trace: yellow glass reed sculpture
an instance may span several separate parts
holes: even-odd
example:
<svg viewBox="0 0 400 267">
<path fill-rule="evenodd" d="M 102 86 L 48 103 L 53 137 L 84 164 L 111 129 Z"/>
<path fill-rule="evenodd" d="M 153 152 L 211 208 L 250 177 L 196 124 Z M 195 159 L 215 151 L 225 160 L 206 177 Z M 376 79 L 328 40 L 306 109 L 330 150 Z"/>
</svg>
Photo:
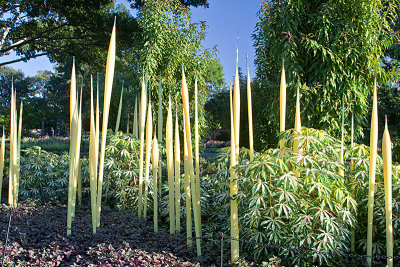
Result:
<svg viewBox="0 0 400 267">
<path fill-rule="evenodd" d="M 176 218 L 175 230 L 178 234 L 180 231 L 180 194 L 181 196 L 180 189 L 180 162 L 181 164 L 180 157 L 180 147 L 179 132 L 179 128 L 177 112 L 176 111 L 175 130 L 175 140 L 174 145 L 175 147 L 174 152 L 175 158 L 174 156 L 175 168 L 175 220 Z"/>
<path fill-rule="evenodd" d="M 145 171 L 144 192 L 144 213 L 143 213 L 145 220 L 147 216 L 147 201 L 148 193 L 149 175 L 149 171 L 151 152 L 152 132 L 152 115 L 151 102 L 149 98 L 149 100 L 147 113 L 146 128 L 146 150 L 145 167 Z"/>
<path fill-rule="evenodd" d="M 97 191 L 98 189 L 97 200 L 97 227 L 100 227 L 101 202 L 102 196 L 102 190 L 104 174 L 104 165 L 105 151 L 107 130 L 110 104 L 114 74 L 115 62 L 116 38 L 115 39 L 116 26 L 114 20 L 114 24 L 112 32 L 108 51 L 106 67 L 105 82 L 104 94 L 103 113 L 102 131 L 101 144 L 100 156 L 99 171 L 98 184 Z"/>
<path fill-rule="evenodd" d="M 137 97 L 135 100 L 134 115 L 133 130 L 133 134 L 136 139 L 138 139 L 138 114 L 137 101 Z"/>
<path fill-rule="evenodd" d="M 248 110 L 248 114 L 249 134 L 249 144 L 250 156 L 250 160 L 251 162 L 254 158 L 254 154 L 253 135 L 253 130 L 252 111 L 252 104 L 251 87 L 251 83 L 249 70 L 248 59 L 248 55 L 246 55 L 247 76 L 247 96 Z"/>
<path fill-rule="evenodd" d="M 187 85 L 184 70 L 182 64 L 182 92 L 181 90 L 184 113 L 184 119 L 186 127 L 185 129 L 186 133 L 186 144 L 188 152 L 189 171 L 190 175 L 191 185 L 191 193 L 193 205 L 194 220 L 195 226 L 196 241 L 197 255 L 200 256 L 201 254 L 201 245 L 200 241 L 201 231 L 201 225 L 199 225 L 200 220 L 199 217 L 200 215 L 197 204 L 197 198 L 195 182 L 195 178 L 193 162 L 193 154 L 191 137 L 191 133 L 189 111 L 189 97 Z"/>
<path fill-rule="evenodd" d="M 392 201 L 392 157 L 391 142 L 387 122 L 385 119 L 385 128 L 383 136 L 382 147 L 383 162 L 384 174 L 385 201 L 386 228 L 386 243 L 387 257 L 391 257 L 387 259 L 387 264 L 389 267 L 393 267 L 393 235 L 392 208 L 393 208 Z"/>
<path fill-rule="evenodd" d="M 195 77 L 195 100 L 194 98 L 195 104 L 195 154 L 195 158 L 196 178 L 196 202 L 198 213 L 201 215 L 200 194 L 200 170 L 199 149 L 199 137 L 198 106 L 198 93 L 197 78 L 197 74 Z M 201 217 L 202 216 L 198 216 L 198 220 L 199 220 L 198 224 L 201 225 Z M 200 230 L 200 236 L 201 234 L 201 228 Z"/>
<path fill-rule="evenodd" d="M 186 212 L 186 229 L 187 241 L 187 245 L 190 249 L 192 246 L 192 216 L 191 201 L 190 180 L 189 167 L 188 156 L 188 152 L 186 144 L 187 144 L 186 131 L 185 121 L 183 119 L 184 131 L 184 146 L 183 144 L 184 150 L 184 176 L 185 198 L 186 204 L 185 202 Z"/>
<path fill-rule="evenodd" d="M 118 132 L 119 128 L 121 115 L 122 108 L 123 96 L 124 88 L 122 85 L 122 88 L 120 98 L 118 110 L 116 124 L 115 128 L 115 132 Z"/>
<path fill-rule="evenodd" d="M 153 213 L 154 225 L 154 232 L 157 233 L 158 231 L 158 190 L 157 185 L 158 181 L 157 180 L 157 176 L 159 156 L 159 152 L 158 145 L 157 137 L 155 134 L 153 141 L 152 148 L 152 161 L 153 181 L 153 201 L 154 205 L 153 209 L 154 215 Z"/>
<path fill-rule="evenodd" d="M 98 145 L 96 146 L 97 137 L 98 133 L 96 130 L 96 126 L 94 110 L 92 76 L 91 77 L 91 95 L 90 118 L 90 129 L 89 152 L 89 168 L 90 188 L 91 206 L 92 224 L 93 234 L 96 234 L 97 222 L 97 205 L 96 201 L 97 191 L 97 184 L 98 182 L 97 177 L 98 155 Z"/>
<path fill-rule="evenodd" d="M 167 161 L 168 179 L 168 183 L 169 193 L 168 191 L 169 199 L 170 234 L 175 234 L 175 212 L 174 189 L 174 176 L 173 141 L 173 125 L 172 118 L 171 101 L 169 97 L 169 102 L 167 118 L 166 125 L 166 145 Z"/>
<path fill-rule="evenodd" d="M 161 77 L 160 75 L 160 80 L 158 94 L 159 94 L 158 105 L 158 122 L 157 120 L 158 126 L 157 125 L 158 134 L 158 140 L 162 145 L 163 141 L 163 118 L 162 99 L 162 92 Z M 159 165 L 159 171 L 158 169 L 159 177 L 159 184 L 158 182 L 159 187 L 159 191 L 161 192 L 162 176 L 162 167 L 160 163 Z M 160 150 L 159 160 L 162 160 L 162 155 Z"/>
<path fill-rule="evenodd" d="M 367 245 L 367 256 L 373 256 L 372 255 L 372 242 L 373 220 L 373 210 L 374 202 L 375 184 L 376 166 L 377 154 L 378 132 L 378 127 L 377 92 L 377 88 L 376 77 L 374 83 L 373 101 L 373 105 L 371 122 L 370 143 L 370 156 L 369 177 L 369 181 L 368 206 L 368 214 Z M 370 267 L 372 262 L 370 257 L 367 260 L 368 267 L 369 265 Z"/>
</svg>

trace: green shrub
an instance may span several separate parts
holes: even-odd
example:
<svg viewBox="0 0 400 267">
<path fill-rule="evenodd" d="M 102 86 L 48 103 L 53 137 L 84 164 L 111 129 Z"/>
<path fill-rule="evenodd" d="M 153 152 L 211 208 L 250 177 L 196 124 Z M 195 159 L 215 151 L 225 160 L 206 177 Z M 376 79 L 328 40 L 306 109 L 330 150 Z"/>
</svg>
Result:
<svg viewBox="0 0 400 267">
<path fill-rule="evenodd" d="M 353 149 L 345 148 L 345 165 L 340 165 L 340 141 L 330 136 L 326 132 L 303 127 L 301 135 L 289 130 L 279 136 L 287 141 L 282 157 L 280 149 L 269 149 L 257 156 L 253 161 L 249 163 L 246 149 L 241 150 L 241 164 L 236 168 L 239 173 L 239 193 L 238 198 L 240 230 L 240 238 L 258 242 L 302 249 L 316 249 L 321 251 L 339 253 L 350 253 L 351 229 L 355 226 L 357 253 L 365 255 L 367 204 L 369 148 L 363 145 L 356 145 Z M 213 165 L 218 167 L 219 171 L 203 178 L 205 200 L 202 204 L 205 217 L 203 228 L 206 233 L 229 233 L 229 198 L 229 149 L 224 149 L 219 157 Z M 310 255 L 252 245 L 242 244 L 244 250 L 259 262 L 264 261 L 275 255 L 283 259 L 288 264 L 293 265 L 312 264 L 333 266 L 342 265 L 344 258 L 325 254 Z M 374 255 L 386 255 L 384 198 L 382 161 L 379 156 L 377 167 L 377 192 L 375 198 L 374 221 Z M 394 240 L 398 240 L 400 215 L 399 177 L 400 167 L 395 166 L 393 170 L 393 212 Z M 299 144 L 304 154 L 295 154 L 292 149 L 294 138 L 299 138 Z M 350 171 L 350 159 L 355 161 L 355 170 Z M 301 175 L 297 178 L 294 173 L 295 167 L 299 168 Z M 338 174 L 339 167 L 344 169 L 345 177 Z M 396 249 L 396 242 L 394 255 L 400 255 L 400 250 Z"/>
<path fill-rule="evenodd" d="M 67 192 L 69 172 L 69 160 L 68 153 L 63 153 L 60 155 L 42 150 L 40 147 L 35 146 L 30 148 L 23 150 L 23 156 L 21 156 L 20 184 L 19 195 L 20 199 L 36 199 L 47 200 L 53 198 L 58 198 L 62 201 L 67 201 Z M 86 158 L 81 159 L 82 169 L 83 197 L 88 197 L 88 162 Z"/>
<path fill-rule="evenodd" d="M 120 209 L 129 209 L 136 213 L 137 209 L 138 192 L 139 160 L 139 154 L 140 142 L 131 135 L 125 134 L 121 132 L 113 133 L 110 132 L 107 136 L 107 142 L 105 160 L 105 181 L 104 186 L 106 201 L 110 206 L 114 206 Z M 148 214 L 152 214 L 153 193 L 152 186 L 152 177 L 151 164 L 150 166 L 148 196 Z"/>
</svg>

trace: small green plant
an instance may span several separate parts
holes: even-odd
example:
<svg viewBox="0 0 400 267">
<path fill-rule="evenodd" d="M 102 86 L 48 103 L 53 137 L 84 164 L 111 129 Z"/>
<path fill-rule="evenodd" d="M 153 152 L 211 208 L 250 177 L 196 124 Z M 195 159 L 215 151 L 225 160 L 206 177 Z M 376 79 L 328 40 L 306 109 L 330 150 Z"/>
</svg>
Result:
<svg viewBox="0 0 400 267">
<path fill-rule="evenodd" d="M 121 132 L 114 133 L 108 132 L 105 165 L 105 196 L 109 205 L 115 206 L 120 209 L 132 209 L 138 205 L 138 197 L 139 153 L 140 141 L 130 135 L 125 134 Z M 149 179 L 148 203 L 151 203 L 149 207 L 152 211 L 152 179 Z"/>
<path fill-rule="evenodd" d="M 66 188 L 68 184 L 69 161 L 68 154 L 64 153 L 60 155 L 42 150 L 41 148 L 35 146 L 22 151 L 23 155 L 21 159 L 20 188 L 19 192 L 21 199 L 38 199 L 45 201 L 53 198 L 57 198 L 61 201 L 66 201 L 67 193 Z M 88 191 L 87 187 L 88 183 L 88 163 L 86 159 L 81 159 L 82 169 L 83 197 L 86 198 Z"/>
</svg>

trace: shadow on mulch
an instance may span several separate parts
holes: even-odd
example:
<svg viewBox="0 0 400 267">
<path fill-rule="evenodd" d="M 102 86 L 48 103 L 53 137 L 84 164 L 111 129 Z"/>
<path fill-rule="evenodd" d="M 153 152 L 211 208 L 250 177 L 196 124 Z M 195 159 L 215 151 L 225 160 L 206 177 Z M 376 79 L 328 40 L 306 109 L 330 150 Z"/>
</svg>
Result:
<svg viewBox="0 0 400 267">
<path fill-rule="evenodd" d="M 101 227 L 97 229 L 97 234 L 93 236 L 90 209 L 86 207 L 77 207 L 75 220 L 72 225 L 72 234 L 67 238 L 66 233 L 67 207 L 55 202 L 34 205 L 26 203 L 20 205 L 14 212 L 12 218 L 5 262 L 6 267 L 19 265 L 24 266 L 198 266 L 202 265 L 207 266 L 213 265 L 212 257 L 197 259 L 194 251 L 187 250 L 185 240 L 172 239 L 162 228 L 158 234 L 153 234 L 152 222 L 140 221 L 136 216 L 124 211 L 114 211 L 106 207 L 103 208 L 101 216 Z M 0 205 L 0 258 L 3 259 L 4 247 L 5 243 L 10 211 L 6 205 Z M 215 263 L 220 259 L 214 257 Z"/>
</svg>

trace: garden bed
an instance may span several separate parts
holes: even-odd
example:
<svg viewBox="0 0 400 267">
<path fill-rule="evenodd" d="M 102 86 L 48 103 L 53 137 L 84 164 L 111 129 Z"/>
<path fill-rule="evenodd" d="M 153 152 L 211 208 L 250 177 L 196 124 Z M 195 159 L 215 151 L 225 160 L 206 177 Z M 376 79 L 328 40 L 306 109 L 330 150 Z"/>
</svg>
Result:
<svg viewBox="0 0 400 267">
<path fill-rule="evenodd" d="M 96 235 L 92 234 L 90 210 L 86 207 L 77 207 L 76 218 L 73 223 L 71 236 L 66 237 L 66 207 L 56 203 L 39 204 L 25 203 L 15 209 L 12 217 L 5 262 L 5 266 L 14 266 L 18 265 L 27 266 L 115 266 L 129 265 L 134 266 L 199 266 L 200 264 L 194 252 L 186 250 L 186 241 L 169 238 L 168 234 L 162 230 L 157 234 L 153 234 L 152 223 L 140 221 L 133 215 L 127 212 L 113 211 L 106 207 L 102 210 L 101 225 Z M 1 259 L 3 255 L 10 210 L 3 204 L 0 208 L 0 245 Z M 208 266 L 212 265 L 209 259 L 202 259 L 204 265 Z"/>
</svg>

